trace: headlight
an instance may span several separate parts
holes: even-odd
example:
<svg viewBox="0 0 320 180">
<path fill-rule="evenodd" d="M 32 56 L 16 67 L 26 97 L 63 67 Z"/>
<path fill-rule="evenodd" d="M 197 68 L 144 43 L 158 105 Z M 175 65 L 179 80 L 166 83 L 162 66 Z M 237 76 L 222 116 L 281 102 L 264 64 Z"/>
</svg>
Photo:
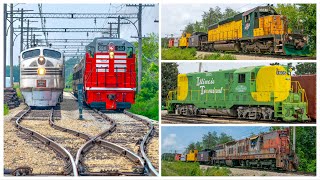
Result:
<svg viewBox="0 0 320 180">
<path fill-rule="evenodd" d="M 38 68 L 37 72 L 39 76 L 40 75 L 45 75 L 46 71 L 46 69 L 44 68 Z"/>
<path fill-rule="evenodd" d="M 40 65 L 44 65 L 45 64 L 45 60 L 44 56 L 39 56 L 38 61 L 39 66 Z"/>
<path fill-rule="evenodd" d="M 114 52 L 110 52 L 109 54 L 109 58 L 112 59 L 114 59 Z"/>
</svg>

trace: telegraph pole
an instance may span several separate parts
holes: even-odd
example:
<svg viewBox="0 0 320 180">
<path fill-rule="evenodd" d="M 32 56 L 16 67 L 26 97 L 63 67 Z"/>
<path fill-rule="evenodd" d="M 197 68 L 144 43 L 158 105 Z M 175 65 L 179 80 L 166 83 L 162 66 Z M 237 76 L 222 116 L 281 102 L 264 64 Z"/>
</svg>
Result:
<svg viewBox="0 0 320 180">
<path fill-rule="evenodd" d="M 291 127 L 293 128 L 293 148 L 292 146 L 293 153 L 297 152 L 295 151 L 296 147 L 296 131 L 295 126 Z"/>
<path fill-rule="evenodd" d="M 154 7 L 154 5 L 149 5 L 147 4 L 143 5 L 140 3 L 139 5 L 133 4 L 134 5 L 129 4 L 125 6 L 129 6 L 134 7 L 138 6 L 138 45 L 138 53 L 139 51 L 138 58 L 138 91 L 139 93 L 141 89 L 142 71 L 142 7 Z"/>
<path fill-rule="evenodd" d="M 201 72 L 202 64 L 200 61 L 199 66 L 199 72 Z"/>
<path fill-rule="evenodd" d="M 120 25 L 123 24 L 131 24 L 128 22 L 120 22 L 120 15 L 118 21 L 119 22 L 108 22 L 108 25 L 109 23 L 111 27 L 111 24 L 114 24 L 118 26 L 117 29 L 117 38 L 120 38 Z"/>
<path fill-rule="evenodd" d="M 13 48 L 14 44 L 13 39 L 14 30 L 13 23 L 14 25 L 13 20 L 13 4 L 10 4 L 10 11 L 11 11 L 10 15 L 11 13 L 10 20 L 11 25 L 10 30 L 10 84 L 12 88 L 13 86 Z"/>
<path fill-rule="evenodd" d="M 111 39 L 112 35 L 112 24 L 110 24 L 110 29 L 109 36 Z"/>
<path fill-rule="evenodd" d="M 27 50 L 29 47 L 29 18 L 27 21 L 27 42 L 26 40 L 27 44 Z"/>
<path fill-rule="evenodd" d="M 21 32 L 20 47 L 20 52 L 24 51 L 23 50 L 23 21 L 24 23 L 23 18 L 23 7 L 21 10 Z M 20 65 L 20 61 L 19 59 L 19 63 Z"/>
<path fill-rule="evenodd" d="M 141 90 L 142 71 L 142 5 L 140 2 L 139 6 L 138 17 L 138 30 L 139 28 L 138 39 L 139 48 L 138 52 L 139 50 L 138 59 L 138 92 L 142 91 Z"/>
<path fill-rule="evenodd" d="M 4 15 L 3 19 L 4 23 L 3 30 L 3 58 L 4 68 L 3 66 L 4 70 L 3 68 L 4 72 L 4 81 L 3 79 L 4 84 L 3 85 L 5 89 L 6 85 L 6 46 L 7 46 L 6 42 L 7 38 L 6 36 L 7 36 L 6 32 L 7 28 L 6 30 L 7 26 L 7 5 L 5 2 L 4 7 Z"/>
<path fill-rule="evenodd" d="M 118 33 L 118 38 L 120 38 L 120 16 L 118 16 L 118 28 L 117 35 Z"/>
</svg>

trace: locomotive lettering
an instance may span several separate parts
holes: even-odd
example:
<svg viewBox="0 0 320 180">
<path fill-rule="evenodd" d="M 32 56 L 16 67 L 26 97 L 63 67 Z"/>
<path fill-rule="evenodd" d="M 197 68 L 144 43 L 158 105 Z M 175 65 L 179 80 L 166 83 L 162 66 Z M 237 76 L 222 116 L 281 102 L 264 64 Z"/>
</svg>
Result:
<svg viewBox="0 0 320 180">
<path fill-rule="evenodd" d="M 286 75 L 288 73 L 285 71 L 279 71 L 277 68 L 276 73 L 276 75 Z"/>
<path fill-rule="evenodd" d="M 197 82 L 196 86 L 198 86 L 206 84 L 214 84 L 215 82 L 213 78 L 211 79 L 206 79 L 198 77 L 197 78 Z"/>
<path fill-rule="evenodd" d="M 223 89 L 223 87 L 222 87 L 219 89 L 205 89 L 205 86 L 200 86 L 201 92 L 200 90 L 201 94 L 200 92 L 201 95 L 206 94 L 211 94 L 222 93 Z"/>
</svg>

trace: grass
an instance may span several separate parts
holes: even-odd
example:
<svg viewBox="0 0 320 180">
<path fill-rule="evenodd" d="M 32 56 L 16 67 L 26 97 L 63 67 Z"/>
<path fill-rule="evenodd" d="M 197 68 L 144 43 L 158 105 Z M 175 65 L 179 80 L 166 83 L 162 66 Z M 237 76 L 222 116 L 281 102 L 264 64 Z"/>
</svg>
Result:
<svg viewBox="0 0 320 180">
<path fill-rule="evenodd" d="M 7 104 L 4 104 L 4 115 L 10 114 L 9 113 L 9 108 Z"/>
<path fill-rule="evenodd" d="M 172 162 L 166 161 L 162 161 L 161 175 L 166 176 L 228 176 L 232 173 L 231 172 L 228 168 L 222 167 L 210 167 L 204 170 L 200 168 L 200 164 L 197 162 L 194 163 L 190 162 L 186 162 L 176 161 Z"/>
<path fill-rule="evenodd" d="M 197 50 L 194 48 L 188 48 L 182 49 L 174 47 L 174 48 L 165 49 L 164 47 L 162 50 L 162 59 L 165 60 L 207 60 L 236 60 L 236 58 L 234 55 L 217 53 L 206 54 L 202 56 L 197 57 Z"/>
<path fill-rule="evenodd" d="M 214 53 L 210 55 L 205 55 L 199 59 L 208 60 L 236 60 L 236 57 L 234 55 L 226 54 L 216 53 Z"/>
<path fill-rule="evenodd" d="M 74 90 L 71 88 L 64 88 L 64 92 L 72 92 Z"/>
<path fill-rule="evenodd" d="M 136 98 L 135 104 L 132 105 L 129 111 L 136 114 L 142 115 L 154 120 L 159 120 L 159 115 L 158 96 L 155 96 L 155 97 L 148 101 L 143 100 L 140 98 Z"/>
<path fill-rule="evenodd" d="M 165 60 L 196 60 L 196 49 L 194 48 L 190 48 L 182 49 L 174 47 L 175 48 L 164 49 L 163 48 L 161 52 L 162 56 L 162 59 Z"/>
<path fill-rule="evenodd" d="M 20 100 L 24 100 L 23 99 L 22 93 L 21 93 L 19 84 L 14 84 L 14 88 L 16 91 L 17 95 Z"/>
</svg>

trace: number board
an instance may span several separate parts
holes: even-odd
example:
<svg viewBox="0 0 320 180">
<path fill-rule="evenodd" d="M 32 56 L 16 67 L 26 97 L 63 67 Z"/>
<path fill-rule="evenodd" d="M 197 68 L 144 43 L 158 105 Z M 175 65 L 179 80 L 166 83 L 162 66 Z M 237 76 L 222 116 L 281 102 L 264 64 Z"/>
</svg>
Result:
<svg viewBox="0 0 320 180">
<path fill-rule="evenodd" d="M 37 80 L 37 87 L 46 87 L 46 80 Z"/>
<path fill-rule="evenodd" d="M 115 50 L 118 51 L 125 51 L 125 46 L 115 46 Z"/>
</svg>

